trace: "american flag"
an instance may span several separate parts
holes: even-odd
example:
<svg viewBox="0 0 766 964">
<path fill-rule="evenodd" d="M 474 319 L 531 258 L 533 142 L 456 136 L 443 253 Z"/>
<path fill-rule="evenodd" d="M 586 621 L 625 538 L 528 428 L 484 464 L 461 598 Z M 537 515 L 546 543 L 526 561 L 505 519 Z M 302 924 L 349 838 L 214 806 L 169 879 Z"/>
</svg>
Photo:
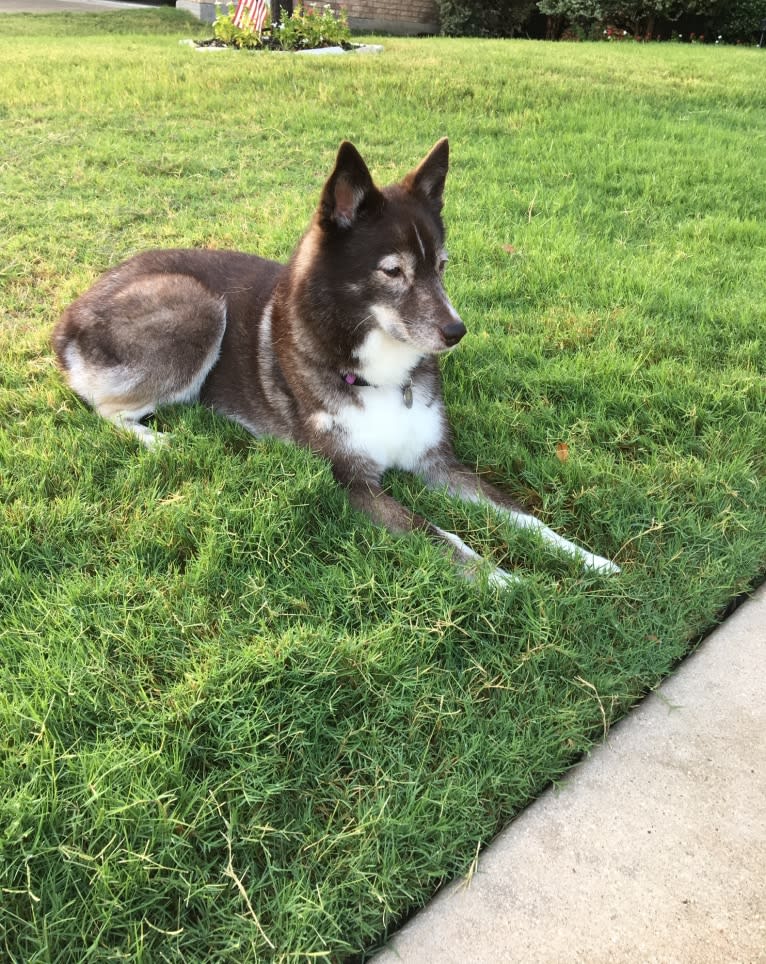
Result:
<svg viewBox="0 0 766 964">
<path fill-rule="evenodd" d="M 256 32 L 260 34 L 267 16 L 268 10 L 266 0 L 238 0 L 237 6 L 233 19 L 233 24 L 238 27 L 242 27 L 249 19 L 249 24 Z"/>
</svg>

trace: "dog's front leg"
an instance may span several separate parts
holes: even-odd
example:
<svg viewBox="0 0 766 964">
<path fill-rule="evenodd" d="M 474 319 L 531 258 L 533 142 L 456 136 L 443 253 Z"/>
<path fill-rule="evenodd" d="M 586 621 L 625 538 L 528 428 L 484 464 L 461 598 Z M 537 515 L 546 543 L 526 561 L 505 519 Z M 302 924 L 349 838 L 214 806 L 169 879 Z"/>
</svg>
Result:
<svg viewBox="0 0 766 964">
<path fill-rule="evenodd" d="M 365 480 L 344 481 L 352 505 L 395 534 L 403 534 L 418 530 L 424 531 L 443 545 L 464 576 L 471 581 L 485 561 L 455 534 L 441 529 L 407 508 L 385 492 L 378 483 Z M 515 577 L 494 566 L 487 576 L 492 585 L 505 586 L 515 581 Z"/>
<path fill-rule="evenodd" d="M 516 526 L 533 530 L 547 543 L 581 560 L 586 568 L 610 574 L 620 572 L 619 567 L 609 560 L 594 554 L 559 535 L 509 497 L 485 481 L 456 459 L 448 458 L 439 458 L 428 464 L 423 473 L 425 479 L 432 487 L 445 486 L 450 493 L 466 501 L 487 503 Z"/>
</svg>

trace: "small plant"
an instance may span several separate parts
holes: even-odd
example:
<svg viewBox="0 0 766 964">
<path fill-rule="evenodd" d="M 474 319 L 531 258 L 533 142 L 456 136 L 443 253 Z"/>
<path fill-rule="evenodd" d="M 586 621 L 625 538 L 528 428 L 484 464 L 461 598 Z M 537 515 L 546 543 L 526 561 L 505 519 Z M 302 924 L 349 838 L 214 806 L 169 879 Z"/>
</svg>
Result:
<svg viewBox="0 0 766 964">
<path fill-rule="evenodd" d="M 241 27 L 235 25 L 234 20 L 235 8 L 233 4 L 229 4 L 227 13 L 219 13 L 213 25 L 214 38 L 217 42 L 242 49 L 252 49 L 264 46 L 262 36 L 248 23 Z"/>
<path fill-rule="evenodd" d="M 351 36 L 346 13 L 343 9 L 336 15 L 328 2 L 321 6 L 315 3 L 309 3 L 305 8 L 299 3 L 291 16 L 282 10 L 279 25 L 273 33 L 274 45 L 284 50 L 298 50 L 334 46 L 350 47 Z"/>
</svg>

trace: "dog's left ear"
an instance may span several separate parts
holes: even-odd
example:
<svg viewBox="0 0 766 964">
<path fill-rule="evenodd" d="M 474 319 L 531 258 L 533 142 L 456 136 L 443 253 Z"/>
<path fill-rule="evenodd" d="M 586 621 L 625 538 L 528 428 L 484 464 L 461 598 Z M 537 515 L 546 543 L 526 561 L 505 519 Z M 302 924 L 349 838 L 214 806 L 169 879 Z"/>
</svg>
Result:
<svg viewBox="0 0 766 964">
<path fill-rule="evenodd" d="M 403 180 L 404 187 L 411 192 L 419 195 L 431 205 L 437 215 L 441 211 L 443 204 L 443 193 L 449 165 L 449 140 L 445 137 L 438 141 L 416 169 L 409 173 Z"/>
<path fill-rule="evenodd" d="M 320 222 L 324 227 L 350 228 L 363 212 L 383 203 L 382 196 L 374 184 L 366 164 L 357 150 L 350 142 L 344 141 L 340 146 L 333 171 L 324 186 L 318 210 Z"/>
</svg>

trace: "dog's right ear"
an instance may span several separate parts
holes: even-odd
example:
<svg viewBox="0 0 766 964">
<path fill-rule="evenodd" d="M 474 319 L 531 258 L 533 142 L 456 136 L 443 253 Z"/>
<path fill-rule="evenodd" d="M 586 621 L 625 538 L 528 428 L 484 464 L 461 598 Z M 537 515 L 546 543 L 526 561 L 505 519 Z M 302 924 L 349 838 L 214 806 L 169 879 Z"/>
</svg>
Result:
<svg viewBox="0 0 766 964">
<path fill-rule="evenodd" d="M 350 228 L 363 212 L 382 205 L 383 199 L 382 195 L 375 186 L 366 164 L 357 150 L 349 141 L 343 141 L 340 146 L 336 160 L 335 168 L 325 184 L 321 197 L 318 211 L 320 223 L 325 227 Z"/>
</svg>

